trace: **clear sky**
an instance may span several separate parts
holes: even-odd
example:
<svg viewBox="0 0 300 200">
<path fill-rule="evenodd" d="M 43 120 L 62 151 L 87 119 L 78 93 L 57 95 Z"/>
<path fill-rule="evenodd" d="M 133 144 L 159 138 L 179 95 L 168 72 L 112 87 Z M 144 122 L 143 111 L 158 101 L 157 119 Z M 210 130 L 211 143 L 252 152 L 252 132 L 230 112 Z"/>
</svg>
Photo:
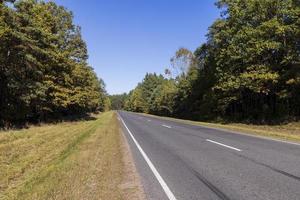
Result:
<svg viewBox="0 0 300 200">
<path fill-rule="evenodd" d="M 109 94 L 117 94 L 130 91 L 142 80 L 146 72 L 153 72 L 162 73 L 169 64 L 170 59 L 178 48 L 183 47 L 194 50 L 205 41 L 208 28 L 219 15 L 219 11 L 214 4 L 216 0 L 53 0 L 57 3 L 64 6 L 73 12 L 75 23 L 82 27 L 83 38 L 87 43 L 89 54 L 89 63 L 95 70 L 98 76 L 102 78 L 106 84 L 106 88 Z"/>
</svg>

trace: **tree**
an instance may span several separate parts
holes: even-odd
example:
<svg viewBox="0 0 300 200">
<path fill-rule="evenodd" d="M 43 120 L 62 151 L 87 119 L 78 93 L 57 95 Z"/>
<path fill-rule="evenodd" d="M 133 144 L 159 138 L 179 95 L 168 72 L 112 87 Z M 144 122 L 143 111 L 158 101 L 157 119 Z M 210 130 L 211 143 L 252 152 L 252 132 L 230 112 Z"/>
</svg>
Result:
<svg viewBox="0 0 300 200">
<path fill-rule="evenodd" d="M 149 111 L 150 113 L 155 114 L 167 116 L 172 116 L 174 111 L 175 96 L 177 92 L 177 88 L 174 80 L 173 79 L 167 80 L 166 78 L 161 84 L 156 87 L 151 96 L 152 102 L 151 100 L 152 104 L 150 106 Z"/>
<path fill-rule="evenodd" d="M 171 59 L 171 68 L 165 70 L 168 80 L 161 79 L 157 84 L 151 84 L 142 82 L 140 86 L 142 100 L 147 103 L 148 110 L 143 111 L 163 115 L 171 115 L 184 118 L 208 120 L 217 119 L 253 122 L 262 123 L 296 119 L 300 117 L 300 9 L 300 2 L 296 0 L 263 0 L 240 1 L 232 0 L 220 0 L 215 4 L 222 10 L 221 18 L 217 19 L 209 28 L 207 36 L 207 41 L 203 44 L 193 53 L 184 48 L 180 48 Z M 161 109 L 168 103 L 168 114 Z M 176 88 L 166 86 L 173 81 Z M 170 98 L 166 98 L 169 102 L 165 101 L 165 96 L 170 96 L 167 94 L 172 94 Z"/>
<path fill-rule="evenodd" d="M 214 58 L 217 65 L 218 77 L 218 82 L 214 87 L 215 92 L 218 94 L 219 106 L 224 115 L 231 116 L 238 118 L 251 118 L 254 120 L 266 120 L 276 117 L 281 117 L 289 113 L 283 113 L 290 108 L 281 109 L 285 101 L 291 101 L 287 97 L 290 90 L 287 83 L 292 79 L 295 80 L 299 77 L 299 48 L 296 46 L 299 41 L 299 15 L 295 14 L 299 11 L 299 4 L 292 0 L 286 1 L 269 0 L 263 1 L 237 1 L 225 0 L 218 2 L 218 6 L 225 9 L 222 19 L 215 22 L 210 29 L 209 38 L 209 42 L 216 53 Z M 292 71 L 296 72 L 291 76 L 286 76 Z"/>
<path fill-rule="evenodd" d="M 146 102 L 143 98 L 141 85 L 139 85 L 139 86 L 132 91 L 131 91 L 127 100 L 125 103 L 125 106 L 126 110 L 137 112 L 148 112 L 148 106 Z"/>
<path fill-rule="evenodd" d="M 125 93 L 117 95 L 110 95 L 109 97 L 111 102 L 111 106 L 113 110 L 120 110 L 124 109 L 125 105 L 125 102 L 127 98 L 127 94 Z"/>
<path fill-rule="evenodd" d="M 100 98 L 106 98 L 106 94 L 103 87 L 104 86 L 94 73 L 92 68 L 88 66 L 87 61 L 88 56 L 85 42 L 82 40 L 80 28 L 73 24 L 73 17 L 71 13 L 61 6 L 57 6 L 54 2 L 48 2 L 33 0 L 19 0 L 9 5 L 1 0 L 0 5 L 0 107 L 0 126 L 10 126 L 23 123 L 27 121 L 35 121 L 46 120 L 49 118 L 56 118 L 64 115 L 94 111 L 97 109 L 103 109 L 104 104 Z"/>
<path fill-rule="evenodd" d="M 185 48 L 179 48 L 175 53 L 175 55 L 170 59 L 171 67 L 166 69 L 165 72 L 165 74 L 170 76 L 174 78 L 182 76 L 185 76 L 186 74 L 189 70 L 189 68 L 195 64 L 194 54 L 189 50 Z"/>
</svg>

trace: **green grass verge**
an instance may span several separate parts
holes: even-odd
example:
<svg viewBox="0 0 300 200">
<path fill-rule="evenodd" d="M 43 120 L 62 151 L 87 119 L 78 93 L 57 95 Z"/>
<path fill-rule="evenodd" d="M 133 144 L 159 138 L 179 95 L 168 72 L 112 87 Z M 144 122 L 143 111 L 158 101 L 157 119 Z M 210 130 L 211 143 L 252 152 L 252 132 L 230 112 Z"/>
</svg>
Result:
<svg viewBox="0 0 300 200">
<path fill-rule="evenodd" d="M 108 112 L 96 116 L 96 120 L 73 122 L 66 122 L 58 124 L 46 125 L 15 131 L 6 131 L 0 132 L 0 200 L 25 199 L 33 199 L 37 200 L 44 199 L 122 199 L 122 191 L 118 187 L 121 183 L 124 176 L 124 163 L 122 159 L 121 140 L 119 129 L 119 125 L 114 112 Z"/>
</svg>

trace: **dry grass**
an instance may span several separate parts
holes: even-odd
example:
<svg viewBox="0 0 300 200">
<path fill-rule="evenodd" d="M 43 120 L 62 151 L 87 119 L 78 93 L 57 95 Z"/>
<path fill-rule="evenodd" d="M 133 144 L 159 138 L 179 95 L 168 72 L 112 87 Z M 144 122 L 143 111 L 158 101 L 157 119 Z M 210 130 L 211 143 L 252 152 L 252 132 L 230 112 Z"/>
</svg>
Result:
<svg viewBox="0 0 300 200">
<path fill-rule="evenodd" d="M 187 120 L 178 119 L 167 117 L 163 117 L 152 115 L 149 116 L 152 116 L 157 117 L 188 124 L 204 126 L 208 127 L 225 129 L 235 131 L 241 132 L 243 133 L 256 135 L 274 138 L 275 139 L 287 140 L 291 141 L 300 142 L 300 122 L 294 122 L 282 125 L 254 125 L 250 124 L 234 123 L 223 124 L 217 123 L 212 123 L 202 122 Z M 144 115 L 148 115 L 150 114 L 142 114 Z"/>
<path fill-rule="evenodd" d="M 118 122 L 113 112 L 108 112 L 96 116 L 97 120 L 76 122 L 68 122 L 55 125 L 46 125 L 39 127 L 34 127 L 24 130 L 16 131 L 0 132 L 0 200 L 23 199 L 70 199 L 74 200 L 95 199 L 123 199 L 124 193 L 120 187 L 125 176 L 123 153 L 121 148 L 123 139 L 120 135 Z"/>
</svg>

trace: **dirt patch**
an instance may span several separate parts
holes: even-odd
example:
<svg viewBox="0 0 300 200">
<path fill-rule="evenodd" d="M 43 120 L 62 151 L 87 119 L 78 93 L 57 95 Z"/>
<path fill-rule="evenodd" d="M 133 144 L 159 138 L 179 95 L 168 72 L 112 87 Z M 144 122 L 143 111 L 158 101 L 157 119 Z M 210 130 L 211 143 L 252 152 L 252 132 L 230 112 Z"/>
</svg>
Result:
<svg viewBox="0 0 300 200">
<path fill-rule="evenodd" d="M 129 145 L 125 136 L 121 128 L 119 128 L 121 136 L 122 134 L 121 148 L 123 153 L 124 171 L 124 176 L 122 182 L 119 186 L 122 192 L 122 196 L 124 200 L 146 200 L 142 184 L 141 183 L 140 177 L 137 171 Z"/>
</svg>

